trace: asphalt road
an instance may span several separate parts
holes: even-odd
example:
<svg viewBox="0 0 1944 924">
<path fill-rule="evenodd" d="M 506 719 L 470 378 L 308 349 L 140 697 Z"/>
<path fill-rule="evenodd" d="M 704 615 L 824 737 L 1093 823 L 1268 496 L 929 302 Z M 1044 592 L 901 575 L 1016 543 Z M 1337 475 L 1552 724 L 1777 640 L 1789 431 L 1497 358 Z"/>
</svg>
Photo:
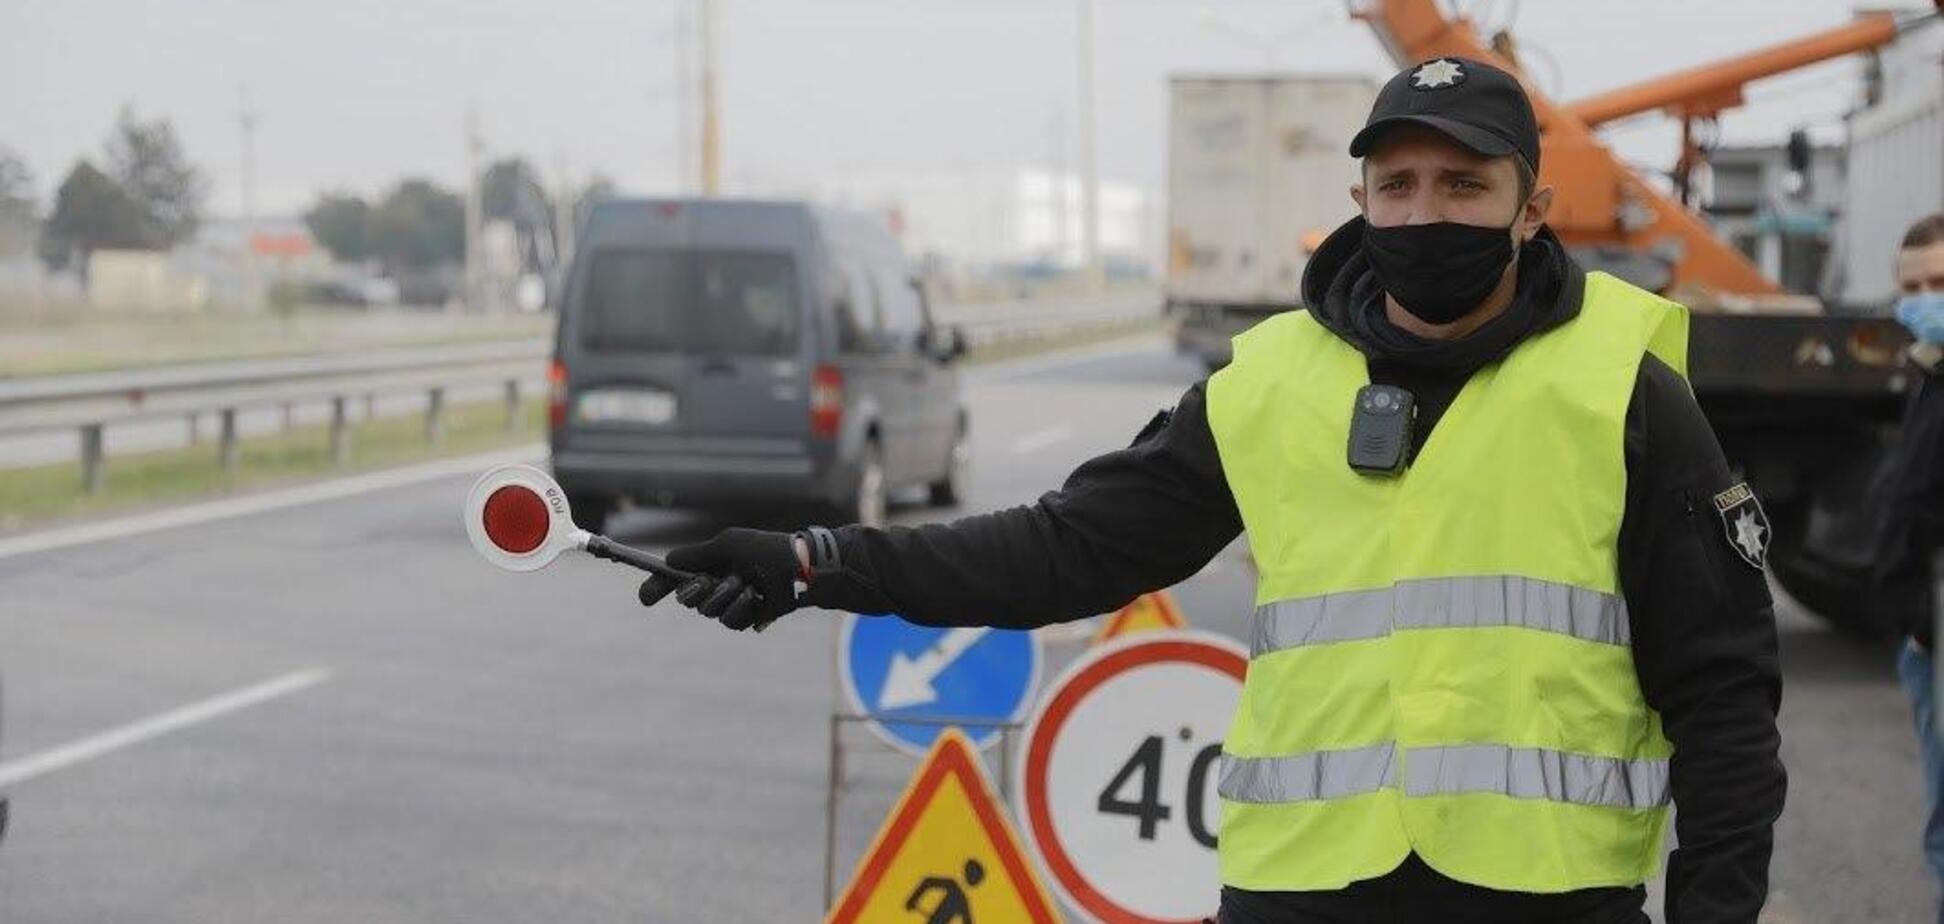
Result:
<svg viewBox="0 0 1944 924">
<path fill-rule="evenodd" d="M 457 515 L 470 476 L 461 474 L 49 550 L 0 543 L 0 669 L 7 683 L 0 781 L 12 776 L 13 828 L 0 853 L 0 922 L 58 922 L 771 922 L 816 920 L 821 910 L 834 617 L 795 615 L 761 636 L 734 635 L 666 604 L 645 612 L 634 601 L 635 575 L 607 563 L 570 559 L 531 576 L 494 572 L 469 549 Z M 1933 895 L 1916 851 L 1920 790 L 1906 708 L 1890 674 L 1890 651 L 1835 636 L 1784 604 L 1785 738 L 1793 798 L 1779 835 L 1772 921 L 1924 922 Z M 1198 374 L 1154 340 L 971 372 L 977 467 L 968 511 L 1028 501 L 1090 454 L 1120 445 Z M 849 783 L 839 804 L 837 868 L 849 870 L 913 763 L 847 733 Z M 1241 636 L 1250 600 L 1249 572 L 1237 545 L 1175 591 L 1196 627 Z M 706 536 L 726 521 L 658 510 L 627 515 L 614 531 L 651 549 Z M 1080 650 L 1070 633 L 1050 633 L 1048 676 Z M 913 504 L 896 511 L 907 522 L 944 514 Z"/>
</svg>

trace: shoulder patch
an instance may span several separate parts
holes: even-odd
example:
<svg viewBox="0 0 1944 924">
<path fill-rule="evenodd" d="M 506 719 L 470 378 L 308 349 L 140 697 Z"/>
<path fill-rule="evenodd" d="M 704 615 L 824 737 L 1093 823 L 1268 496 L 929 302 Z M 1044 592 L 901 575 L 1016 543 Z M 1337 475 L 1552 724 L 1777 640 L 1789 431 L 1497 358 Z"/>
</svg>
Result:
<svg viewBox="0 0 1944 924">
<path fill-rule="evenodd" d="M 1728 544 L 1744 562 L 1759 570 L 1764 570 L 1771 532 L 1769 521 L 1757 498 L 1746 482 L 1741 482 L 1713 496 L 1712 503 L 1722 521 Z"/>
</svg>

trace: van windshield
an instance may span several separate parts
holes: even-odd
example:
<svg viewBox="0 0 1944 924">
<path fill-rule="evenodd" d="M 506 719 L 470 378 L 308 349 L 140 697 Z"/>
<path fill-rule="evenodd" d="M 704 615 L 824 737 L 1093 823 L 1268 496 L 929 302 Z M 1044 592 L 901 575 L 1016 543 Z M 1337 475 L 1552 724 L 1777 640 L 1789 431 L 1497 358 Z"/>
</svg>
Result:
<svg viewBox="0 0 1944 924">
<path fill-rule="evenodd" d="M 607 352 L 669 352 L 777 356 L 794 354 L 797 350 L 800 316 L 795 260 L 790 254 L 762 251 L 606 249 L 592 255 L 582 301 L 581 342 L 589 350 Z"/>
</svg>

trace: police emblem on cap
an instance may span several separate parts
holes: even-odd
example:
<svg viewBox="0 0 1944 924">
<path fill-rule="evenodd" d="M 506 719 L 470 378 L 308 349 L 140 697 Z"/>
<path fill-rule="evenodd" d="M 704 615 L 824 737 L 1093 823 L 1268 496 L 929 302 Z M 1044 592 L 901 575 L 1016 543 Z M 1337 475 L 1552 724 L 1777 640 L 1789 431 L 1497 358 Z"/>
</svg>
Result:
<svg viewBox="0 0 1944 924">
<path fill-rule="evenodd" d="M 1457 62 L 1447 59 L 1439 59 L 1422 65 L 1413 75 L 1413 87 L 1418 90 L 1433 90 L 1456 86 L 1464 82 L 1468 76 Z"/>
<path fill-rule="evenodd" d="M 1769 523 L 1759 501 L 1747 484 L 1743 482 L 1713 496 L 1713 504 L 1723 523 L 1729 545 L 1745 562 L 1758 570 L 1764 569 L 1771 531 Z"/>
</svg>

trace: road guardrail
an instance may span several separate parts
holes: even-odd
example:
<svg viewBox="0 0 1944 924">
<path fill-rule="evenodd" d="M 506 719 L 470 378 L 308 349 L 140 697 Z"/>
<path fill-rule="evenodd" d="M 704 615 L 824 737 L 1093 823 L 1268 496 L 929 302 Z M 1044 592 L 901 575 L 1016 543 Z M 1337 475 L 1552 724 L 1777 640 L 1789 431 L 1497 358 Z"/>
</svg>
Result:
<svg viewBox="0 0 1944 924">
<path fill-rule="evenodd" d="M 431 443 L 443 439 L 448 396 L 455 390 L 500 385 L 509 430 L 520 427 L 525 396 L 542 388 L 551 341 L 535 339 L 429 347 L 390 348 L 350 354 L 206 363 L 101 373 L 0 379 L 0 439 L 65 430 L 78 433 L 83 484 L 90 493 L 99 493 L 105 486 L 106 452 L 103 432 L 110 426 L 172 418 L 187 419 L 193 435 L 202 416 L 213 414 L 218 421 L 217 456 L 224 471 L 233 475 L 240 463 L 238 413 L 244 410 L 281 407 L 288 416 L 297 404 L 328 404 L 331 457 L 341 467 L 348 464 L 351 450 L 351 400 L 363 398 L 369 418 L 375 398 L 410 393 L 426 394 L 425 433 Z M 1007 342 L 1037 340 L 1108 328 L 1159 315 L 1159 299 L 1149 291 L 1101 296 L 937 306 L 936 322 L 961 327 L 973 348 Z"/>
</svg>

